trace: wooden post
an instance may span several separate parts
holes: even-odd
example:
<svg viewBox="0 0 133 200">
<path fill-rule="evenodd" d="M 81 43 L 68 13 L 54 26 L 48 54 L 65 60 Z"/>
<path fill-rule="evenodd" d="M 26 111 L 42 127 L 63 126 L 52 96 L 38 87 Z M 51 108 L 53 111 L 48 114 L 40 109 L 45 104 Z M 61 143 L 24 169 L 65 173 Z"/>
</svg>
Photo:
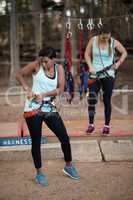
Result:
<svg viewBox="0 0 133 200">
<path fill-rule="evenodd" d="M 42 16 L 43 18 L 42 13 L 41 3 L 40 2 L 42 1 L 34 0 L 32 2 L 33 17 L 34 27 L 35 40 L 36 48 L 36 54 L 37 56 L 38 52 L 42 47 Z"/>
<path fill-rule="evenodd" d="M 10 78 L 9 85 L 12 86 L 16 85 L 17 83 L 15 76 L 15 73 L 18 68 L 19 70 L 20 65 L 19 58 L 19 45 L 18 40 L 17 23 L 16 6 L 16 2 L 15 0 L 11 0 L 11 4 L 10 21 L 10 51 L 11 63 L 10 74 Z"/>
</svg>

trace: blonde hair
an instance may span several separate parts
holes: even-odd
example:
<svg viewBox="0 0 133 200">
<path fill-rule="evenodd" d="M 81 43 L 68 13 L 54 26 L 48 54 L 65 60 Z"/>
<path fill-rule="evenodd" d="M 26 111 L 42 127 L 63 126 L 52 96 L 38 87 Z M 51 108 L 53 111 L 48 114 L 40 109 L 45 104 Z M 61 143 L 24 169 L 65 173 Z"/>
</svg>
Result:
<svg viewBox="0 0 133 200">
<path fill-rule="evenodd" d="M 109 23 L 104 23 L 102 27 L 101 27 L 99 31 L 99 35 L 107 34 L 111 34 L 111 28 Z M 109 43 L 108 50 L 109 56 L 113 55 L 112 54 L 111 40 L 111 38 L 109 38 L 108 45 Z"/>
<path fill-rule="evenodd" d="M 109 43 L 108 50 L 109 56 L 112 56 L 112 51 L 111 42 L 111 38 L 109 39 Z"/>
</svg>

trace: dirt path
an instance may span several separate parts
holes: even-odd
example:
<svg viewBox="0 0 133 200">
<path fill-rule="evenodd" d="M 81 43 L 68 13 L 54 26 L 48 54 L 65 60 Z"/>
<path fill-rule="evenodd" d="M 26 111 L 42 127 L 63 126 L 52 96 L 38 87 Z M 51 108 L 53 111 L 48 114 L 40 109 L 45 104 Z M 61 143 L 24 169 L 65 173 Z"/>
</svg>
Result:
<svg viewBox="0 0 133 200">
<path fill-rule="evenodd" d="M 133 189 L 132 185 L 133 181 L 133 162 L 97 163 L 77 163 L 78 170 L 81 176 L 81 181 L 75 181 L 63 175 L 62 171 L 61 171 L 64 165 L 63 161 L 59 160 L 54 161 L 46 161 L 45 166 L 45 170 L 48 175 L 49 186 L 47 188 L 43 188 L 34 182 L 34 174 L 35 172 L 32 165 L 29 161 L 23 162 L 2 162 L 0 165 L 0 200 L 62 200 L 133 200 Z"/>
</svg>

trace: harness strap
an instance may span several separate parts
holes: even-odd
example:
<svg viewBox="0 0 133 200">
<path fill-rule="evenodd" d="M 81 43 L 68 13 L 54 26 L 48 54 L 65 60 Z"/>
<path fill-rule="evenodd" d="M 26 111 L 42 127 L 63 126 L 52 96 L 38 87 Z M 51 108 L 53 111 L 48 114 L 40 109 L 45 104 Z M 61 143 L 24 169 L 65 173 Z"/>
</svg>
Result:
<svg viewBox="0 0 133 200">
<path fill-rule="evenodd" d="M 43 100 L 39 108 L 37 109 L 31 110 L 33 111 L 24 112 L 23 116 L 25 117 L 23 118 L 27 118 L 35 116 L 35 115 L 40 113 L 41 114 L 45 114 L 45 112 L 41 111 L 41 107 L 42 108 L 44 104 L 49 104 L 51 108 L 50 112 L 52 112 L 53 108 L 56 108 L 56 106 L 52 104 L 52 100 L 54 99 L 49 99 L 51 100 L 45 101 Z"/>
<path fill-rule="evenodd" d="M 111 78 L 107 71 L 111 68 L 114 63 L 114 58 L 113 61 L 112 65 L 108 66 L 109 67 L 104 67 L 104 63 L 103 62 L 101 53 L 100 46 L 98 47 L 99 51 L 100 59 L 103 66 L 103 70 L 102 70 L 98 72 L 99 76 L 102 74 L 103 74 L 109 78 Z M 114 45 L 114 38 L 113 40 L 112 48 L 113 50 L 113 54 L 115 54 L 114 48 L 115 50 Z"/>
</svg>

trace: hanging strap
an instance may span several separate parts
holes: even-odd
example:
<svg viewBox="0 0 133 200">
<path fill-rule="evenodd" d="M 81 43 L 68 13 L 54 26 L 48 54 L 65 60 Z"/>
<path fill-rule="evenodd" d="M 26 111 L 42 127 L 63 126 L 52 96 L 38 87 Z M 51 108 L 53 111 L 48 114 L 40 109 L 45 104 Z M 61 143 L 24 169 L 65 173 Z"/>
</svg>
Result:
<svg viewBox="0 0 133 200">
<path fill-rule="evenodd" d="M 105 67 L 103 62 L 100 48 L 99 44 L 98 42 L 98 47 L 99 51 L 100 59 L 103 66 L 103 70 L 102 70 L 96 74 L 99 76 L 102 74 L 107 76 L 109 79 L 110 77 L 109 73 L 108 75 L 108 70 L 111 69 L 111 68 L 113 65 L 115 61 L 114 62 L 114 57 L 113 60 L 113 64 L 109 66 Z M 112 45 L 113 55 L 115 55 L 114 41 L 114 38 L 113 41 Z M 105 70 L 104 71 L 104 69 L 105 69 Z"/>
</svg>

